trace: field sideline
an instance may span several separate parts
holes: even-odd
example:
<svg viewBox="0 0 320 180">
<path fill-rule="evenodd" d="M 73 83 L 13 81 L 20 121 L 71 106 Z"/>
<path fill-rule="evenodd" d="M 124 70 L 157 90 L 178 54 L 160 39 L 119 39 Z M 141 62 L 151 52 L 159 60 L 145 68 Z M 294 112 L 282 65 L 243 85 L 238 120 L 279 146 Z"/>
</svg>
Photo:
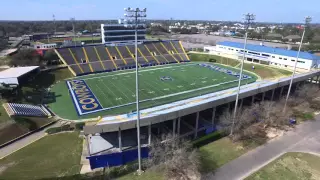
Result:
<svg viewBox="0 0 320 180">
<path fill-rule="evenodd" d="M 177 64 L 145 68 L 141 69 L 139 74 L 140 82 L 140 92 L 141 108 L 146 108 L 164 104 L 209 93 L 231 88 L 237 86 L 237 77 L 232 75 L 205 67 L 200 66 L 199 63 L 188 63 L 184 64 Z M 99 112 L 104 111 L 104 115 L 120 113 L 128 113 L 134 111 L 135 93 L 135 71 L 130 70 L 115 72 L 84 76 L 66 80 L 73 102 L 77 111 L 78 115 L 87 115 Z M 86 100 L 80 99 L 76 97 L 78 91 L 74 91 L 75 88 L 85 88 L 85 90 L 91 98 Z M 252 74 L 244 74 L 249 75 L 250 79 L 243 80 L 243 84 L 251 83 L 257 80 L 256 76 Z M 51 89 L 56 94 L 62 94 L 62 86 L 58 84 Z M 214 66 L 228 70 L 237 74 L 238 70 L 220 65 L 214 63 Z M 60 116 L 60 108 L 54 103 L 49 107 Z M 73 118 L 77 119 L 80 118 L 73 115 Z M 65 83 L 63 89 L 67 89 Z"/>
</svg>

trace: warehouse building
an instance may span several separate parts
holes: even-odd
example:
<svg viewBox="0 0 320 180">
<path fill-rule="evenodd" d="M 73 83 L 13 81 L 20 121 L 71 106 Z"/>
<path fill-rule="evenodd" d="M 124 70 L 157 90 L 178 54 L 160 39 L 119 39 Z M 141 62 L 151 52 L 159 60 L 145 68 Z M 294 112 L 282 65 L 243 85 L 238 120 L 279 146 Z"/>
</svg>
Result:
<svg viewBox="0 0 320 180">
<path fill-rule="evenodd" d="M 288 68 L 292 68 L 294 67 L 298 51 L 289 50 L 280 48 L 276 48 L 260 45 L 247 44 L 246 49 L 246 60 L 252 62 L 283 67 Z M 212 47 L 204 47 L 204 51 L 217 55 L 240 60 L 242 59 L 244 51 L 244 44 L 236 42 L 225 41 L 223 42 L 219 42 L 216 46 Z M 318 68 L 320 63 L 320 56 L 315 55 L 307 52 L 300 52 L 298 61 L 297 66 L 298 69 L 306 70 L 310 70 L 312 68 Z"/>
</svg>

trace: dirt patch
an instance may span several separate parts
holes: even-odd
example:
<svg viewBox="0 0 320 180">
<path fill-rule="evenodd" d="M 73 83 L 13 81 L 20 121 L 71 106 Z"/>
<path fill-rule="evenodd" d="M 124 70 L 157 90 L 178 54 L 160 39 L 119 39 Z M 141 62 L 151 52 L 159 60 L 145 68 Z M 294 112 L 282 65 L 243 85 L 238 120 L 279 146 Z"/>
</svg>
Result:
<svg viewBox="0 0 320 180">
<path fill-rule="evenodd" d="M 285 131 L 283 130 L 278 129 L 274 128 L 268 128 L 266 131 L 268 139 L 272 139 L 274 138 L 283 136 L 283 135 Z"/>
<path fill-rule="evenodd" d="M 2 165 L 0 165 L 0 175 L 7 169 L 16 164 L 14 163 L 16 162 L 10 162 L 10 163 Z"/>
</svg>

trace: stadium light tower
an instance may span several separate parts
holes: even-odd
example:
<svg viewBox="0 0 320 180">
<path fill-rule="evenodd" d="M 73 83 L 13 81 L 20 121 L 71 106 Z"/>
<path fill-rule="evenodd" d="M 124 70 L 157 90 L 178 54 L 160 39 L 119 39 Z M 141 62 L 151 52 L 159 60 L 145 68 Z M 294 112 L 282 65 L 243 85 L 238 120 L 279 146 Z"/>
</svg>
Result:
<svg viewBox="0 0 320 180">
<path fill-rule="evenodd" d="M 299 59 L 301 49 L 305 34 L 306 28 L 310 23 L 312 19 L 310 16 L 306 16 L 308 17 L 305 17 L 305 23 L 303 28 L 303 32 L 300 44 L 299 45 L 299 50 L 298 50 L 296 59 L 292 75 L 291 74 L 291 78 L 288 91 L 287 94 L 284 107 L 283 112 L 287 111 L 286 110 L 287 102 L 290 95 L 291 90 L 293 81 L 296 71 L 297 64 Z"/>
<path fill-rule="evenodd" d="M 54 31 L 54 35 L 56 35 L 56 19 L 54 14 L 53 13 L 53 17 Z"/>
<path fill-rule="evenodd" d="M 140 119 L 139 100 L 139 79 L 138 74 L 139 70 L 138 61 L 138 37 L 137 32 L 139 20 L 146 17 L 146 13 L 147 9 L 146 8 L 142 9 L 136 8 L 132 8 L 128 7 L 130 8 L 126 8 L 123 10 L 127 13 L 124 16 L 129 19 L 133 20 L 135 25 L 135 51 L 136 71 L 136 103 L 137 123 L 137 132 L 138 152 L 138 162 L 139 166 L 138 170 L 138 174 L 141 174 L 142 171 L 141 166 L 141 152 L 140 133 Z"/>
<path fill-rule="evenodd" d="M 243 77 L 243 70 L 244 62 L 246 54 L 246 49 L 248 33 L 248 29 L 255 19 L 255 15 L 253 14 L 248 13 L 244 15 L 245 25 L 245 39 L 243 51 L 243 55 L 241 63 L 241 67 L 240 74 L 238 82 L 238 86 L 236 98 L 234 111 L 233 116 L 232 124 L 231 129 L 230 136 L 234 135 L 233 134 L 234 127 L 236 115 L 237 113 L 237 109 L 239 98 L 240 89 L 241 85 L 241 81 Z"/>
<path fill-rule="evenodd" d="M 72 25 L 73 36 L 75 39 L 75 28 L 74 21 L 75 23 L 75 18 L 71 18 L 70 20 Z M 76 46 L 76 42 L 74 42 L 74 46 Z M 73 39 L 72 40 L 73 42 Z"/>
</svg>

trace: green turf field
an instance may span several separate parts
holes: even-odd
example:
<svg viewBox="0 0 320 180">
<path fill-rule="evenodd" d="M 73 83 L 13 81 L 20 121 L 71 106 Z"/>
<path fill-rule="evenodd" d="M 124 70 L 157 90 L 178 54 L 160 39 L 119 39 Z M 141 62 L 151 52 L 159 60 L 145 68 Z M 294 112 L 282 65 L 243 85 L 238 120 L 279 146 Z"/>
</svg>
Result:
<svg viewBox="0 0 320 180">
<path fill-rule="evenodd" d="M 164 104 L 217 91 L 227 89 L 236 86 L 238 78 L 228 74 L 212 70 L 207 67 L 202 67 L 197 64 L 199 63 L 188 63 L 184 64 L 176 64 L 144 68 L 141 69 L 139 74 L 140 82 L 140 92 L 141 108 L 145 108 Z M 96 98 L 104 111 L 86 115 L 78 116 L 70 97 L 68 89 L 65 82 L 61 82 L 55 85 L 52 90 L 56 97 L 56 102 L 49 104 L 51 109 L 63 118 L 72 119 L 87 118 L 122 113 L 127 113 L 135 110 L 135 70 L 125 70 L 116 72 L 91 75 L 73 78 L 84 81 Z M 243 80 L 242 84 L 247 84 L 256 81 L 257 77 L 252 74 L 246 74 L 252 77 L 251 79 Z M 238 70 L 216 64 L 214 65 L 235 71 L 233 72 L 238 72 Z M 165 77 L 167 80 L 160 80 Z"/>
</svg>

